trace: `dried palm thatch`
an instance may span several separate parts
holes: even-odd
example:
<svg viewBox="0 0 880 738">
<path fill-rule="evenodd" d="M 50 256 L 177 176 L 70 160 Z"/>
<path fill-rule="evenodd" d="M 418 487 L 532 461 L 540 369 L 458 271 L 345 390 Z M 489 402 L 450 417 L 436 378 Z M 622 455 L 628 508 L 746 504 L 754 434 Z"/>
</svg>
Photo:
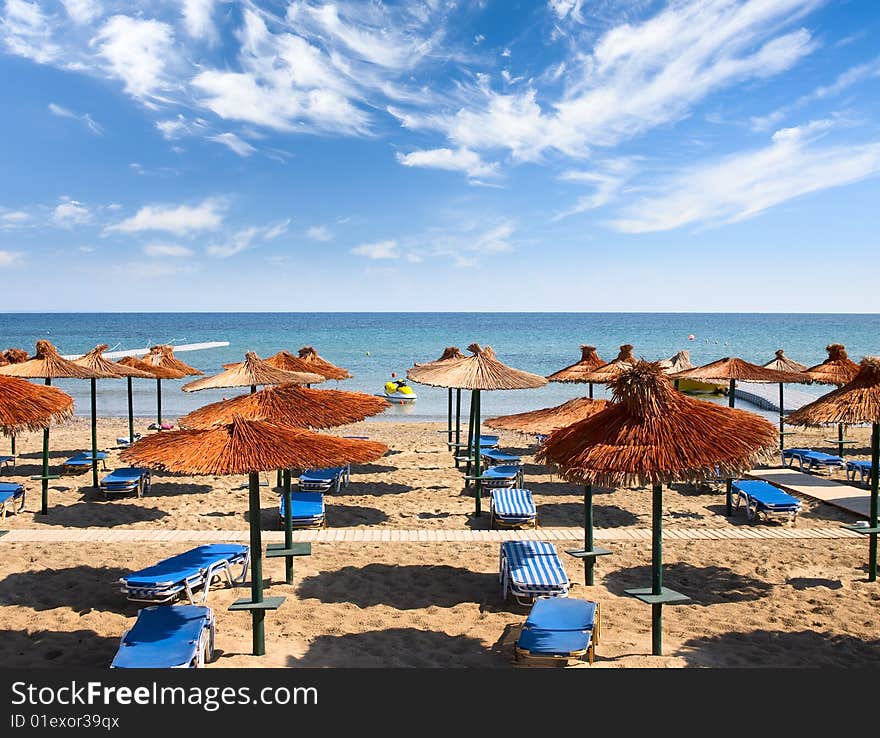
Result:
<svg viewBox="0 0 880 738">
<path fill-rule="evenodd" d="M 672 374 L 692 368 L 689 352 L 688 350 L 681 350 L 668 359 L 659 361 L 658 364 L 661 368 L 664 374 Z"/>
<path fill-rule="evenodd" d="M 177 371 L 182 372 L 184 376 L 195 376 L 204 374 L 205 373 L 190 366 L 176 358 L 173 353 L 173 347 L 169 345 L 156 345 L 151 348 L 149 353 L 143 357 L 143 361 L 152 366 L 158 366 L 173 369 Z"/>
<path fill-rule="evenodd" d="M 5 435 L 13 435 L 26 432 L 34 432 L 64 421 L 72 416 L 74 403 L 71 397 L 57 388 L 38 385 L 20 379 L 9 377 L 0 377 L 0 428 Z"/>
<path fill-rule="evenodd" d="M 421 363 L 415 363 L 413 367 L 430 366 L 442 363 L 455 361 L 467 358 L 457 346 L 449 346 L 451 347 L 446 347 L 440 357 L 434 361 Z"/>
<path fill-rule="evenodd" d="M 329 390 L 308 389 L 291 384 L 284 384 L 273 387 L 268 387 L 258 392 L 207 405 L 192 412 L 178 420 L 179 425 L 186 429 L 201 429 L 230 423 L 237 416 L 250 420 L 263 420 L 276 424 L 304 428 L 322 429 L 336 427 L 360 421 L 380 413 L 390 407 L 390 403 L 382 398 L 364 393 Z"/>
<path fill-rule="evenodd" d="M 298 352 L 299 358 L 309 364 L 311 371 L 318 373 L 328 379 L 341 380 L 352 378 L 352 375 L 345 369 L 337 366 L 322 358 L 312 346 L 304 346 Z"/>
<path fill-rule="evenodd" d="M 132 465 L 174 473 L 198 475 L 232 475 L 280 469 L 305 468 L 328 468 L 353 463 L 366 463 L 379 459 L 389 448 L 377 442 L 342 438 L 313 432 L 305 429 L 236 418 L 230 424 L 203 430 L 181 430 L 152 435 L 137 441 L 121 453 L 121 460 Z"/>
<path fill-rule="evenodd" d="M 700 481 L 718 476 L 737 476 L 749 470 L 775 450 L 776 430 L 771 423 L 752 413 L 690 398 L 676 391 L 656 363 L 641 361 L 611 382 L 613 402 L 603 410 L 586 419 L 555 432 L 547 438 L 537 456 L 538 460 L 556 465 L 567 480 L 609 487 L 669 484 L 674 481 Z"/>
<path fill-rule="evenodd" d="M 582 381 L 593 383 L 607 383 L 609 382 L 634 365 L 638 361 L 632 352 L 634 347 L 629 344 L 620 345 L 619 354 L 615 359 L 603 365 L 592 371 L 585 374 Z"/>
<path fill-rule="evenodd" d="M 753 364 L 738 358 L 726 357 L 702 366 L 685 370 L 669 375 L 672 379 L 686 379 L 711 382 L 735 380 L 745 381 L 783 383 L 792 382 L 804 383 L 810 381 L 798 373 L 778 371 Z"/>
<path fill-rule="evenodd" d="M 484 424 L 492 429 L 514 431 L 530 435 L 537 434 L 549 435 L 555 431 L 585 419 L 604 409 L 609 403 L 605 400 L 596 400 L 584 397 L 578 397 L 554 407 L 487 419 Z"/>
<path fill-rule="evenodd" d="M 97 373 L 97 378 L 121 378 L 130 376 L 140 378 L 155 378 L 151 373 L 137 368 L 105 359 L 101 354 L 108 348 L 108 344 L 99 344 L 94 349 L 73 362 Z"/>
<path fill-rule="evenodd" d="M 24 378 L 41 378 L 46 379 L 65 378 L 88 379 L 96 376 L 93 371 L 62 358 L 54 347 L 49 341 L 41 340 L 36 343 L 35 356 L 23 362 L 0 367 L 0 374 Z"/>
<path fill-rule="evenodd" d="M 844 346 L 838 343 L 834 343 L 827 346 L 828 358 L 820 364 L 808 368 L 803 371 L 813 382 L 824 384 L 834 384 L 841 386 L 851 381 L 859 373 L 859 365 L 849 359 Z"/>
<path fill-rule="evenodd" d="M 472 344 L 467 348 L 473 355 L 463 359 L 443 361 L 414 367 L 408 371 L 407 376 L 413 381 L 431 386 L 476 390 L 508 390 L 533 388 L 542 386 L 548 382 L 544 377 L 509 367 L 497 359 L 491 347 L 482 348 L 479 344 Z"/>
<path fill-rule="evenodd" d="M 775 352 L 775 358 L 763 365 L 766 368 L 787 372 L 803 372 L 807 369 L 806 365 L 800 363 L 791 359 L 785 355 L 783 349 L 780 349 Z"/>
<path fill-rule="evenodd" d="M 274 367 L 284 371 L 313 374 L 318 374 L 313 365 L 303 360 L 287 351 L 282 350 L 271 356 L 261 360 Z M 243 362 L 233 362 L 222 365 L 224 369 L 233 369 L 242 366 Z M 321 375 L 321 381 L 326 381 L 327 378 Z"/>
<path fill-rule="evenodd" d="M 28 354 L 25 350 L 17 348 L 10 348 L 0 353 L 0 366 L 10 364 L 22 363 L 28 359 Z"/>
<path fill-rule="evenodd" d="M 580 383 L 586 383 L 589 381 L 584 377 L 607 363 L 599 357 L 594 346 L 584 344 L 580 346 L 581 352 L 581 359 L 575 363 L 552 374 L 547 377 L 548 381 L 555 382 Z"/>
<path fill-rule="evenodd" d="M 142 372 L 151 378 L 158 379 L 180 379 L 187 375 L 181 371 L 159 365 L 149 364 L 133 356 L 128 356 L 120 359 L 117 363 L 122 366 Z"/>
<path fill-rule="evenodd" d="M 190 392 L 208 389 L 228 388 L 289 383 L 298 384 L 306 384 L 323 381 L 323 377 L 315 373 L 300 373 L 284 371 L 273 366 L 262 360 L 252 351 L 245 354 L 245 361 L 239 365 L 218 374 L 188 383 L 182 387 L 183 391 Z"/>
<path fill-rule="evenodd" d="M 880 357 L 865 357 L 861 362 L 858 374 L 847 384 L 830 392 L 816 400 L 800 408 L 786 418 L 786 422 L 791 425 L 817 426 L 839 424 L 880 423 Z"/>
</svg>

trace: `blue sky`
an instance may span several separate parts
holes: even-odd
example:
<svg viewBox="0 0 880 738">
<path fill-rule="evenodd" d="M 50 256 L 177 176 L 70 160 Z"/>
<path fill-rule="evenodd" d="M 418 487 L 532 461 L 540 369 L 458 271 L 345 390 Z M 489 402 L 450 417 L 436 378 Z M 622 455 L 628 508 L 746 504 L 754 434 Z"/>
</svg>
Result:
<svg viewBox="0 0 880 738">
<path fill-rule="evenodd" d="M 3 310 L 363 310 L 780 311 L 877 312 L 880 138 L 880 5 L 874 0 L 607 0 L 374 2 L 157 0 L 147 3 L 107 0 L 0 0 L 0 136 L 0 273 Z"/>
</svg>

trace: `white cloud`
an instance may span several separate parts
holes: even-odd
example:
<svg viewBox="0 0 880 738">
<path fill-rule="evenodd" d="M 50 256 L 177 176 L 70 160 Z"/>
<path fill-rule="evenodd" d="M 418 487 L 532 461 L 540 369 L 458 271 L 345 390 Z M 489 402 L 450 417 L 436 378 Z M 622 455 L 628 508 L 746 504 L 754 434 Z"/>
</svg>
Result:
<svg viewBox="0 0 880 738">
<path fill-rule="evenodd" d="M 172 140 L 186 136 L 201 133 L 207 128 L 207 122 L 200 118 L 190 119 L 179 113 L 175 118 L 157 121 L 155 124 L 157 128 L 166 140 Z"/>
<path fill-rule="evenodd" d="M 611 225 L 619 231 L 637 233 L 669 230 L 696 223 L 734 222 L 752 217 L 767 209 L 802 195 L 855 182 L 880 173 L 880 143 L 820 146 L 815 143 L 831 125 L 826 121 L 818 121 L 805 126 L 783 129 L 774 134 L 770 145 L 762 149 L 732 155 L 716 162 L 705 163 L 680 173 L 661 186 L 659 194 L 641 198 L 625 208 Z"/>
<path fill-rule="evenodd" d="M 384 241 L 363 244 L 352 249 L 350 253 L 376 260 L 387 259 L 397 259 L 399 254 L 396 240 L 386 240 Z"/>
<path fill-rule="evenodd" d="M 86 125 L 90 132 L 100 136 L 103 132 L 103 129 L 88 113 L 78 114 L 66 108 L 55 103 L 49 103 L 48 108 L 53 115 L 60 117 L 68 118 L 81 121 Z"/>
<path fill-rule="evenodd" d="M 240 157 L 247 157 L 254 153 L 257 149 L 233 133 L 226 132 L 212 136 L 208 136 L 207 139 L 220 144 L 228 148 Z"/>
<path fill-rule="evenodd" d="M 188 34 L 194 38 L 208 39 L 212 41 L 216 39 L 217 33 L 212 22 L 212 16 L 216 0 L 183 0 L 183 15 L 184 25 Z"/>
<path fill-rule="evenodd" d="M 62 202 L 53 210 L 53 219 L 57 225 L 68 228 L 73 226 L 86 224 L 91 221 L 92 215 L 88 208 L 78 201 L 68 198 L 62 198 Z"/>
<path fill-rule="evenodd" d="M 472 177 L 491 177 L 497 175 L 497 163 L 485 163 L 477 153 L 464 148 L 454 150 L 447 148 L 439 148 L 439 149 L 415 151 L 405 155 L 398 152 L 396 156 L 399 163 L 409 167 L 423 167 L 465 172 Z"/>
<path fill-rule="evenodd" d="M 192 255 L 192 250 L 184 246 L 170 243 L 151 243 L 143 247 L 143 253 L 148 256 L 153 257 L 183 257 Z"/>
<path fill-rule="evenodd" d="M 215 231 L 222 223 L 226 208 L 226 202 L 219 198 L 209 198 L 196 205 L 148 205 L 143 207 L 133 216 L 107 228 L 106 232 L 135 233 L 145 231 L 165 231 L 179 235 L 183 235 L 198 231 Z"/>
<path fill-rule="evenodd" d="M 256 227 L 252 227 L 238 231 L 222 243 L 214 244 L 207 247 L 206 251 L 209 255 L 220 258 L 228 258 L 252 247 L 254 240 L 260 233 L 260 229 Z"/>
<path fill-rule="evenodd" d="M 263 236 L 263 240 L 272 240 L 279 237 L 288 231 L 291 220 L 287 219 L 264 229 Z"/>
<path fill-rule="evenodd" d="M 19 263 L 22 259 L 22 253 L 5 250 L 0 250 L 0 268 L 13 266 Z"/>
<path fill-rule="evenodd" d="M 633 160 L 628 158 L 621 158 L 598 162 L 598 168 L 591 170 L 568 170 L 559 175 L 560 180 L 573 183 L 593 186 L 592 192 L 579 198 L 574 205 L 554 216 L 553 220 L 559 220 L 566 217 L 604 206 L 616 199 L 625 183 L 633 176 L 635 169 Z"/>
<path fill-rule="evenodd" d="M 103 13 L 103 9 L 100 3 L 96 0 L 61 0 L 62 3 L 68 15 L 75 23 L 80 25 L 89 23 L 98 17 Z"/>
<path fill-rule="evenodd" d="M 159 21 L 138 19 L 123 15 L 115 15 L 106 22 L 94 39 L 100 53 L 109 65 L 109 71 L 124 82 L 126 93 L 142 101 L 160 97 L 160 93 L 168 89 L 171 84 L 166 73 L 166 65 L 174 57 L 173 40 L 173 29 L 167 24 Z"/>
<path fill-rule="evenodd" d="M 0 21 L 0 36 L 11 53 L 28 58 L 36 62 L 46 64 L 56 60 L 62 50 L 52 40 L 52 32 L 49 20 L 38 4 L 24 0 L 5 0 L 5 14 Z"/>
<path fill-rule="evenodd" d="M 321 225 L 319 226 L 314 226 L 310 227 L 306 230 L 306 234 L 310 239 L 321 242 L 328 242 L 333 239 L 333 235 L 326 226 Z"/>
<path fill-rule="evenodd" d="M 9 230 L 21 227 L 31 219 L 31 216 L 27 213 L 23 211 L 0 211 L 0 229 Z"/>
</svg>

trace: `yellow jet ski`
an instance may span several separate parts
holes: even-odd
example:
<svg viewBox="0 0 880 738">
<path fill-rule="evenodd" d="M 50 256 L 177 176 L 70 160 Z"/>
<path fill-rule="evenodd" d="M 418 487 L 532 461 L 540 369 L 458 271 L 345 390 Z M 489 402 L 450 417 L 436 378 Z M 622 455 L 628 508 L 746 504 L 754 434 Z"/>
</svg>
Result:
<svg viewBox="0 0 880 738">
<path fill-rule="evenodd" d="M 391 402 L 400 403 L 410 403 L 415 402 L 417 396 L 413 390 L 402 380 L 392 380 L 385 383 L 384 388 L 384 394 L 382 396 Z"/>
</svg>

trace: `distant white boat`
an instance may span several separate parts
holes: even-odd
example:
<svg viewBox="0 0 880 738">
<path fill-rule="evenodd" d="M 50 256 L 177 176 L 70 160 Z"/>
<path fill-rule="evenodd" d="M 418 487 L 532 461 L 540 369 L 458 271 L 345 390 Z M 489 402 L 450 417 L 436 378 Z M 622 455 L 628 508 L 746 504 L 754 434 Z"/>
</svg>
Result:
<svg viewBox="0 0 880 738">
<path fill-rule="evenodd" d="M 175 353 L 205 349 L 224 347 L 231 345 L 228 341 L 215 341 L 213 342 L 208 342 L 174 345 L 173 349 Z M 128 356 L 139 356 L 148 354 L 150 350 L 149 346 L 144 348 L 112 351 L 104 353 L 103 357 L 110 360 L 121 358 Z M 62 358 L 69 360 L 80 358 L 81 354 L 76 354 L 72 355 L 64 355 Z"/>
</svg>

